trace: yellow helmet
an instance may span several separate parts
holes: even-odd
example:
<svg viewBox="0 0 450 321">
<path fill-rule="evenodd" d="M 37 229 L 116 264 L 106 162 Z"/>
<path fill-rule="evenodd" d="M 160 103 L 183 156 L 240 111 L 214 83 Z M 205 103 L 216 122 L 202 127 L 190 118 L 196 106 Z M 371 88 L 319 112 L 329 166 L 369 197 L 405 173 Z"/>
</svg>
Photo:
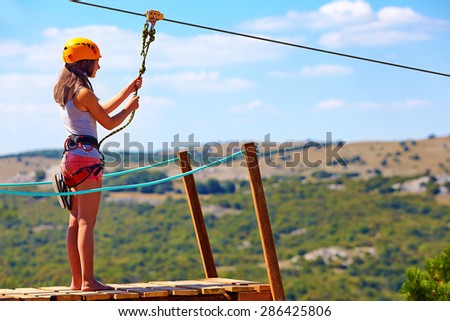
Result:
<svg viewBox="0 0 450 321">
<path fill-rule="evenodd" d="M 89 39 L 85 38 L 74 38 L 66 42 L 63 52 L 63 58 L 64 62 L 69 63 L 74 63 L 81 60 L 98 60 L 101 56 L 100 51 L 98 47 L 94 42 Z"/>
</svg>

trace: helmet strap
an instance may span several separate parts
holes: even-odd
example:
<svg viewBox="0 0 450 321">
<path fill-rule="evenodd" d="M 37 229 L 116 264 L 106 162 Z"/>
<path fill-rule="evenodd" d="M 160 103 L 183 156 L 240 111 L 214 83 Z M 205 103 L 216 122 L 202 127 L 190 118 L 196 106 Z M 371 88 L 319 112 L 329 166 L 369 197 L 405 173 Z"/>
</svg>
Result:
<svg viewBox="0 0 450 321">
<path fill-rule="evenodd" d="M 82 80 L 83 84 L 87 85 L 88 88 L 92 91 L 93 91 L 93 88 L 91 83 L 88 78 L 89 75 L 84 71 L 73 65 L 66 62 L 65 67 L 67 69 L 74 74 L 79 78 Z"/>
</svg>

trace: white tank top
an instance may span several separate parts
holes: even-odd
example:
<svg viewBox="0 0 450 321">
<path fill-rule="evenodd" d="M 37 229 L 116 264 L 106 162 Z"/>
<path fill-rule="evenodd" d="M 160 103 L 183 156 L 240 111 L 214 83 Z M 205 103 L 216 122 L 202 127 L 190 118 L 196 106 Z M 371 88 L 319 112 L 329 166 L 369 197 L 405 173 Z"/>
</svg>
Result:
<svg viewBox="0 0 450 321">
<path fill-rule="evenodd" d="M 94 137 L 98 139 L 97 134 L 97 123 L 89 111 L 80 111 L 75 105 L 72 99 L 67 103 L 65 107 L 61 108 L 61 117 L 65 126 L 68 135 L 79 135 L 90 136 Z M 81 156 L 98 157 L 101 156 L 96 149 L 88 145 L 86 148 L 78 148 L 70 152 Z"/>
</svg>

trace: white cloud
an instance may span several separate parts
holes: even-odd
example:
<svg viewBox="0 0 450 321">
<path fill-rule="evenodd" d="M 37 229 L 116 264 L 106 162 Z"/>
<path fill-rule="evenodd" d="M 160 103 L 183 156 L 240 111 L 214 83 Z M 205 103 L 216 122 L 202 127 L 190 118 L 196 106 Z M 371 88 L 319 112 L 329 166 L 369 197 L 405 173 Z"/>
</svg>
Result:
<svg viewBox="0 0 450 321">
<path fill-rule="evenodd" d="M 378 110 L 384 108 L 383 104 L 377 102 L 371 101 L 362 101 L 364 102 L 359 102 L 355 104 L 353 105 L 355 106 L 349 105 L 349 107 L 354 109 L 357 110 L 367 110 L 365 111 L 374 110 Z"/>
<path fill-rule="evenodd" d="M 448 30 L 450 26 L 450 21 L 426 17 L 407 7 L 398 7 L 390 6 L 381 8 L 377 13 L 368 2 L 359 0 L 353 1 L 335 1 L 325 4 L 316 11 L 308 12 L 289 11 L 285 16 L 267 17 L 246 22 L 242 26 L 243 30 L 260 31 L 291 31 L 300 29 L 324 32 L 319 37 L 319 41 L 322 45 L 335 48 L 351 45 L 367 46 L 396 44 L 410 42 L 424 41 L 433 38 L 433 31 Z"/>
<path fill-rule="evenodd" d="M 12 59 L 12 64 L 23 68 L 37 70 L 56 70 L 62 66 L 62 49 L 67 40 L 76 37 L 84 37 L 89 38 L 98 44 L 102 55 L 101 64 L 108 67 L 108 70 L 139 70 L 142 60 L 140 55 L 142 42 L 141 33 L 106 25 L 91 25 L 74 28 L 66 29 L 53 28 L 45 29 L 42 33 L 44 39 L 36 43 L 26 44 L 13 40 L 4 40 L 0 57 Z M 233 36 L 214 33 L 189 37 L 177 37 L 158 32 L 155 41 L 151 44 L 147 60 L 147 69 L 162 69 L 186 67 L 207 67 L 236 65 L 278 59 L 284 55 L 284 48 L 259 41 Z"/>
<path fill-rule="evenodd" d="M 323 64 L 312 66 L 306 66 L 302 68 L 297 72 L 293 71 L 280 71 L 278 70 L 269 72 L 269 77 L 280 79 L 289 79 L 299 77 L 335 77 L 348 75 L 353 73 L 355 71 L 351 68 L 346 66 L 341 65 Z"/>
<path fill-rule="evenodd" d="M 431 39 L 431 35 L 427 33 L 413 33 L 405 31 L 398 31 L 394 30 L 390 31 L 374 31 L 370 33 L 366 32 L 349 32 L 349 30 L 338 32 L 331 32 L 327 33 L 320 38 L 319 42 L 328 47 L 338 48 L 348 45 L 374 46 L 398 44 L 398 43 L 423 41 Z"/>
<path fill-rule="evenodd" d="M 403 25 L 418 24 L 427 23 L 429 19 L 417 13 L 410 8 L 406 7 L 407 8 L 391 7 L 386 7 L 382 9 L 377 13 L 378 22 L 382 27 Z"/>
<path fill-rule="evenodd" d="M 273 115 L 278 114 L 278 111 L 273 107 L 264 103 L 263 101 L 259 100 L 254 100 L 247 103 L 245 103 L 234 105 L 228 108 L 227 111 L 228 113 L 237 114 L 250 114 L 261 113 Z"/>
<path fill-rule="evenodd" d="M 315 66 L 308 66 L 301 68 L 298 72 L 292 71 L 286 71 L 276 70 L 269 72 L 269 77 L 280 79 L 290 79 L 299 77 L 335 77 L 349 75 L 354 73 L 353 69 L 345 66 L 339 65 L 334 65 L 320 64 Z"/>
<path fill-rule="evenodd" d="M 325 111 L 341 109 L 345 107 L 346 105 L 347 104 L 343 101 L 339 99 L 329 99 L 320 102 L 315 106 L 314 110 L 319 111 Z"/>
<path fill-rule="evenodd" d="M 394 103 L 392 104 L 392 108 L 408 110 L 417 109 L 427 108 L 432 106 L 432 102 L 428 100 L 420 99 L 406 99 L 406 100 L 399 102 Z"/>
<path fill-rule="evenodd" d="M 233 36 L 218 34 L 209 34 L 190 37 L 177 37 L 166 35 L 158 35 L 153 49 L 151 58 L 155 63 L 154 67 L 159 69 L 166 68 L 191 67 L 211 67 L 237 65 L 247 63 L 253 63 L 281 58 L 284 52 L 283 48 L 259 41 Z"/>
<path fill-rule="evenodd" d="M 10 40 L 9 42 L 7 41 L 3 41 L 2 48 L 0 52 L 0 58 L 13 58 L 15 57 L 23 54 L 24 50 L 26 50 L 26 46 L 15 40 Z"/>
<path fill-rule="evenodd" d="M 299 73 L 300 73 L 301 76 L 309 77 L 307 76 L 320 77 L 326 77 L 346 75 L 351 74 L 353 73 L 353 69 L 345 66 L 339 65 L 335 65 L 319 64 L 321 65 L 312 66 L 308 66 L 301 69 Z"/>
<path fill-rule="evenodd" d="M 191 71 L 170 75 L 155 75 L 151 77 L 149 81 L 152 86 L 163 86 L 178 90 L 185 91 L 225 92 L 230 91 L 239 91 L 251 88 L 253 85 L 250 81 L 240 78 L 224 78 L 216 71 Z"/>
<path fill-rule="evenodd" d="M 359 111 L 380 110 L 384 111 L 401 110 L 415 110 L 419 109 L 428 108 L 433 105 L 431 101 L 422 99 L 417 99 L 409 98 L 402 101 L 396 102 L 390 102 L 382 103 L 373 101 L 369 101 L 355 102 L 353 103 L 344 101 L 340 99 L 330 99 L 321 101 L 316 104 L 313 108 L 313 110 L 318 112 L 338 110 L 353 111 Z"/>
<path fill-rule="evenodd" d="M 374 13 L 370 5 L 363 1 L 335 1 L 324 5 L 317 10 L 309 12 L 289 11 L 283 16 L 279 16 L 265 17 L 242 23 L 242 28 L 246 30 L 258 31 L 286 31 L 300 29 L 318 30 L 354 24 L 369 21 L 374 18 Z"/>
<path fill-rule="evenodd" d="M 13 66 L 17 69 L 45 71 L 53 70 L 57 70 L 63 66 L 62 53 L 65 42 L 70 39 L 76 37 L 84 37 L 89 38 L 98 44 L 103 57 L 101 62 L 107 64 L 109 69 L 126 69 L 139 67 L 141 38 L 138 33 L 132 32 L 112 26 L 99 26 L 92 25 L 67 29 L 50 28 L 42 31 L 43 39 L 37 42 L 22 43 L 16 40 L 4 40 L 2 46 L 0 57 L 4 58 L 8 58 L 9 64 L 0 66 L 2 69 Z"/>
<path fill-rule="evenodd" d="M 35 102 L 35 103 L 48 101 L 48 96 L 52 99 L 53 86 L 56 80 L 56 75 L 50 75 L 10 73 L 0 74 L 0 97 L 2 97 L 1 101 L 16 104 L 27 102 Z M 35 109 L 32 104 L 25 107 Z M 6 105 L 7 110 L 13 108 Z M 25 111 L 27 109 L 22 107 L 21 111 Z"/>
<path fill-rule="evenodd" d="M 371 6 L 367 3 L 363 1 L 336 1 L 326 4 L 319 8 L 318 12 L 315 18 L 318 23 L 317 26 L 323 25 L 322 26 L 354 24 L 356 22 L 363 22 L 368 20 L 372 17 L 373 13 Z"/>
<path fill-rule="evenodd" d="M 270 78 L 285 79 L 294 78 L 298 75 L 296 72 L 284 71 L 272 71 L 268 74 Z"/>
</svg>

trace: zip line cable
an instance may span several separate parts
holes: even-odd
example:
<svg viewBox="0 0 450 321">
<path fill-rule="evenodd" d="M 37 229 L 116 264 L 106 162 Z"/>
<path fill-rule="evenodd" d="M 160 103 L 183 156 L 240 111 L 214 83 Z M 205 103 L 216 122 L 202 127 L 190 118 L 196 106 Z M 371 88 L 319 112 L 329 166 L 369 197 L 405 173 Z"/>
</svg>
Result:
<svg viewBox="0 0 450 321">
<path fill-rule="evenodd" d="M 269 42 L 281 45 L 307 50 L 349 58 L 367 62 L 380 64 L 392 67 L 395 67 L 439 76 L 450 77 L 450 74 L 419 68 L 374 59 L 358 56 L 322 49 L 306 46 L 288 42 L 262 37 L 242 33 L 216 28 L 196 24 L 164 18 L 162 20 L 172 23 L 218 32 L 252 39 L 262 41 Z M 146 17 L 146 14 L 143 14 L 125 10 L 96 4 L 80 1 L 69 0 L 72 2 L 103 9 L 110 10 L 127 14 Z"/>
</svg>

